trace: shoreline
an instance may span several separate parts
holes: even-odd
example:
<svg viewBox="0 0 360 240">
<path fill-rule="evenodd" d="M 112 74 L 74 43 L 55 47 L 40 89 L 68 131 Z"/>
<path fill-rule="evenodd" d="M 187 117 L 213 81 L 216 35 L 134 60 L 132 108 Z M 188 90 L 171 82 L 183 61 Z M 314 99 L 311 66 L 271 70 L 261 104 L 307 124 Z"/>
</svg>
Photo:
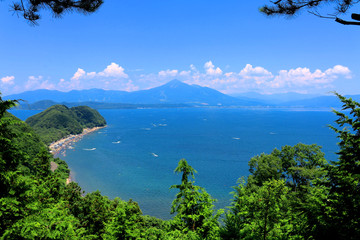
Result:
<svg viewBox="0 0 360 240">
<path fill-rule="evenodd" d="M 69 176 L 66 180 L 66 185 L 67 185 L 72 182 L 75 182 L 74 173 L 70 170 Z"/>
<path fill-rule="evenodd" d="M 65 150 L 68 149 L 72 149 L 71 144 L 72 144 L 80 140 L 86 135 L 96 131 L 103 128 L 107 127 L 107 125 L 104 126 L 91 128 L 87 128 L 83 129 L 83 132 L 79 134 L 73 134 L 69 135 L 66 137 L 54 142 L 49 145 L 50 152 L 54 157 L 59 155 L 61 152 L 65 157 Z M 66 184 L 68 184 L 73 181 L 73 175 L 70 169 L 70 173 L 69 176 L 66 180 Z"/>
</svg>

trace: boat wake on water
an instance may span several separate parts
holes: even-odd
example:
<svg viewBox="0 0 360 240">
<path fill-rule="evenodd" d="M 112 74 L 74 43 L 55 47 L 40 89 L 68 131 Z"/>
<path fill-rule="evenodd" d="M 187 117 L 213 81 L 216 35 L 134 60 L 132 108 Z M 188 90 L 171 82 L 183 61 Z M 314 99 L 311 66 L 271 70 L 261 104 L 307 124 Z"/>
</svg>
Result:
<svg viewBox="0 0 360 240">
<path fill-rule="evenodd" d="M 92 151 L 96 150 L 96 148 L 92 148 L 90 149 L 84 149 L 82 150 L 88 151 Z"/>
</svg>

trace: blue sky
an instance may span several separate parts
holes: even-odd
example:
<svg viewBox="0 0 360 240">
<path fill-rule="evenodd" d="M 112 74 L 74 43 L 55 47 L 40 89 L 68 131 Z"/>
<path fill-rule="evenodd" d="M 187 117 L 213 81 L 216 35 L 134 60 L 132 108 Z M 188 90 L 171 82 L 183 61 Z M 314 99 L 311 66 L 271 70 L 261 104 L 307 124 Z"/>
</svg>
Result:
<svg viewBox="0 0 360 240">
<path fill-rule="evenodd" d="M 0 91 L 5 95 L 43 88 L 67 91 L 74 89 L 100 88 L 131 91 L 151 88 L 163 84 L 172 79 L 178 79 L 190 84 L 212 87 L 225 93 L 233 94 L 252 91 L 268 94 L 290 92 L 326 94 L 335 90 L 343 94 L 360 94 L 360 71 L 358 58 L 360 51 L 358 44 L 360 37 L 360 28 L 356 26 L 343 26 L 331 20 L 318 18 L 305 12 L 290 19 L 283 17 L 266 17 L 257 10 L 267 1 L 246 1 L 234 0 L 222 1 L 156 0 L 152 1 L 138 0 L 106 0 L 102 7 L 96 13 L 85 16 L 77 13 L 67 14 L 62 19 L 54 18 L 46 11 L 42 11 L 42 18 L 36 27 L 30 26 L 26 21 L 10 12 L 8 7 L 11 1 L 0 1 Z"/>
</svg>

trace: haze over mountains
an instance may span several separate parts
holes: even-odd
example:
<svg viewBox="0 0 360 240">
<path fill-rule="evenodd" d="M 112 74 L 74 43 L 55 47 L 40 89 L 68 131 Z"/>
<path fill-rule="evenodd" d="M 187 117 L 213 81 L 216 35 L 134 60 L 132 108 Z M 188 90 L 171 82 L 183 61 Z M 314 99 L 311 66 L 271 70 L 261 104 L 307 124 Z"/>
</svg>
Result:
<svg viewBox="0 0 360 240">
<path fill-rule="evenodd" d="M 301 107 L 340 107 L 340 103 L 335 96 L 319 96 L 294 93 L 267 95 L 263 95 L 256 93 L 245 93 L 234 96 L 230 96 L 210 88 L 197 85 L 189 85 L 178 80 L 173 80 L 163 85 L 150 89 L 131 92 L 111 90 L 96 89 L 82 90 L 73 90 L 68 92 L 64 92 L 53 90 L 47 90 L 43 89 L 5 96 L 4 99 L 22 99 L 26 102 L 22 104 L 22 108 L 43 109 L 48 107 L 57 103 L 64 103 L 69 106 L 86 105 L 96 108 L 127 108 L 146 107 L 146 105 L 175 107 L 188 106 L 278 106 Z M 360 95 L 351 96 L 356 100 L 360 100 Z"/>
</svg>

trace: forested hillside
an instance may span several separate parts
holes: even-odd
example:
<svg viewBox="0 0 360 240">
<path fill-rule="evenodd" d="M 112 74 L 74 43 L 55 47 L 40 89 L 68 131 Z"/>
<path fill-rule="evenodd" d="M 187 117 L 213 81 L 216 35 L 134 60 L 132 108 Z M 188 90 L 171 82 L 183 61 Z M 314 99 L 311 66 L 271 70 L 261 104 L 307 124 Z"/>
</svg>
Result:
<svg viewBox="0 0 360 240">
<path fill-rule="evenodd" d="M 31 126 L 40 137 L 40 138 L 44 143 L 49 144 L 54 141 L 58 140 L 68 135 L 73 134 L 80 134 L 84 128 L 90 128 L 103 126 L 107 125 L 105 119 L 99 114 L 97 110 L 90 108 L 86 106 L 81 106 L 70 108 L 63 105 L 54 105 L 42 112 L 33 116 L 29 117 L 26 121 L 27 124 Z"/>
<path fill-rule="evenodd" d="M 327 162 L 318 145 L 305 145 L 300 143 L 294 146 L 285 146 L 268 154 L 261 154 L 249 160 L 250 174 L 248 178 L 240 178 L 238 185 L 234 188 L 232 204 L 221 221 L 222 210 L 214 211 L 214 200 L 202 187 L 195 185 L 196 170 L 191 167 L 184 158 L 180 160 L 174 172 L 181 175 L 181 181 L 171 187 L 177 194 L 173 202 L 171 211 L 174 215 L 173 219 L 166 221 L 142 214 L 138 204 L 132 200 L 124 201 L 119 198 L 110 199 L 97 192 L 84 194 L 77 183 L 66 184 L 65 179 L 68 174 L 66 163 L 51 156 L 46 146 L 29 126 L 5 111 L 15 105 L 14 101 L 0 100 L 0 239 L 7 239 L 360 239 L 360 233 L 360 103 L 338 96 L 343 104 L 343 112 L 334 112 L 338 117 L 335 126 L 331 127 L 339 136 L 340 144 L 339 159 L 335 162 Z M 50 169 L 50 161 L 55 161 L 62 166 L 53 172 Z M 66 109 L 60 106 L 59 112 Z"/>
</svg>

